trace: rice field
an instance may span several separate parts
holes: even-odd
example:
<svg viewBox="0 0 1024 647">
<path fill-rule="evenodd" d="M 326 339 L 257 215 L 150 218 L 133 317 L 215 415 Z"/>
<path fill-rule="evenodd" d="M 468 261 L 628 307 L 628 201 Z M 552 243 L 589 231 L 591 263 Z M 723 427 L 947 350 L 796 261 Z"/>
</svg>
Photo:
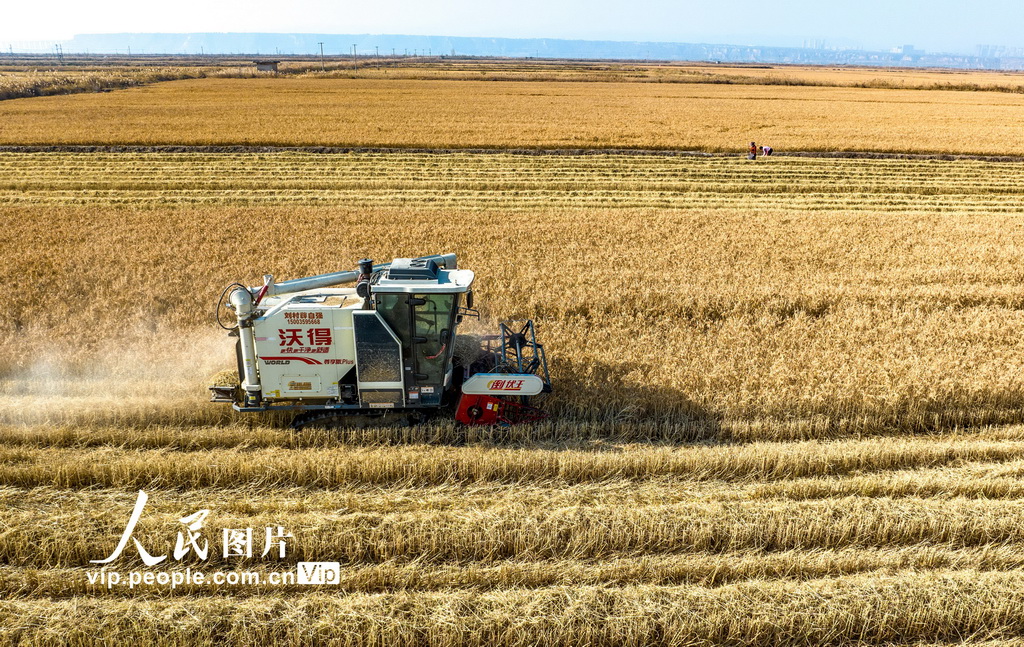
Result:
<svg viewBox="0 0 1024 647">
<path fill-rule="evenodd" d="M 797 65 L 730 65 L 665 61 L 629 62 L 455 57 L 362 56 L 354 60 L 346 56 L 282 56 L 276 74 L 320 79 L 419 80 L 674 83 L 758 85 L 783 85 L 969 91 L 1024 92 L 1024 74 L 1014 70 L 989 70 L 805 66 Z M 120 89 L 174 79 L 217 78 L 250 78 L 270 76 L 257 71 L 251 57 L 194 55 L 96 56 L 69 53 L 61 60 L 52 55 L 11 55 L 0 61 L 0 100 L 4 99 Z"/>
<path fill-rule="evenodd" d="M 0 645 L 1020 645 L 1024 602 L 1024 163 L 966 160 L 777 158 L 749 162 L 740 156 L 439 150 L 463 146 L 559 147 L 550 113 L 524 124 L 514 145 L 501 128 L 444 122 L 445 100 L 398 143 L 387 129 L 363 141 L 375 147 L 424 145 L 434 150 L 314 151 L 0 151 Z M 475 270 L 482 330 L 507 317 L 533 317 L 550 359 L 554 389 L 546 423 L 516 428 L 461 428 L 443 419 L 417 425 L 291 430 L 278 418 L 244 418 L 204 401 L 207 381 L 218 371 L 232 368 L 232 340 L 213 324 L 215 298 L 232 280 L 256 285 L 267 271 L 280 280 L 348 268 L 360 259 L 457 252 L 461 266 Z M 191 96 L 199 115 L 233 112 L 220 105 L 233 81 L 176 82 L 116 93 L 0 102 L 0 143 L 76 141 L 77 120 L 95 119 L 95 140 L 111 142 L 103 115 L 114 95 L 127 111 L 120 143 L 205 141 L 203 127 L 167 134 L 182 123 L 173 97 Z M 984 129 L 1010 129 L 1022 113 L 1012 93 L 917 91 L 933 114 L 966 116 L 962 132 L 900 143 L 901 128 L 928 133 L 929 119 L 874 126 L 851 118 L 882 150 L 1015 154 Z M 132 537 L 165 562 L 150 567 L 132 542 L 105 570 L 95 563 L 115 552 L 141 489 L 149 496 Z M 305 562 L 339 562 L 338 578 L 329 585 L 271 580 Z M 98 575 L 147 571 L 182 578 L 181 585 L 111 583 Z M 161 126 L 143 137 L 141 97 L 164 97 Z M 327 124 L 324 137 L 336 144 L 354 142 L 359 118 Z M 252 555 L 227 554 L 228 531 L 254 529 Z M 567 102 L 596 91 L 586 84 L 536 84 Z M 413 85 L 394 115 L 448 86 Z M 203 510 L 201 534 L 175 558 L 176 539 Z M 583 147 L 626 146 L 598 115 L 597 142 Z M 336 99 L 365 81 L 325 80 L 320 88 Z M 255 119 L 250 139 L 268 145 L 276 123 Z M 60 114 L 67 130 L 32 131 L 34 119 Z M 587 119 L 626 98 L 613 83 Z M 245 581 L 185 581 L 196 572 L 244 575 Z M 643 110 L 637 129 L 647 129 L 640 146 L 663 145 Z M 279 527 L 287 551 L 259 554 Z M 519 102 L 530 84 L 493 84 Z M 867 97 L 876 89 L 794 88 Z M 562 138 L 581 132 L 578 122 L 553 120 Z M 476 106 L 498 101 L 499 91 L 485 90 Z M 293 78 L 299 105 L 311 86 Z M 293 121 L 282 141 L 303 142 Z"/>
<path fill-rule="evenodd" d="M 155 364 L 178 376 L 181 338 L 203 352 L 197 369 L 213 374 L 231 352 L 209 324 L 212 295 L 233 279 L 256 283 L 265 271 L 282 279 L 338 270 L 358 259 L 453 251 L 481 276 L 478 294 L 486 323 L 508 317 L 537 319 L 547 344 L 573 352 L 551 352 L 555 377 L 567 387 L 550 403 L 557 411 L 593 421 L 673 420 L 703 434 L 709 424 L 769 425 L 775 431 L 734 431 L 742 437 L 822 437 L 881 427 L 917 430 L 1020 420 L 1021 287 L 1005 277 L 1017 276 L 1020 163 L 778 159 L 750 163 L 738 157 L 536 156 L 501 154 L 128 154 L 10 153 L 0 157 L 0 211 L 8 215 L 6 281 L 14 290 L 3 306 L 5 370 L 36 375 L 44 384 L 52 371 L 74 370 L 84 378 L 70 389 L 89 393 L 93 374 Z M 195 422 L 220 421 L 220 409 L 183 413 Z M 130 373 L 133 385 L 169 381 L 144 370 Z M 239 244 L 257 231 L 263 250 L 241 254 Z M 61 308 L 38 298 L 39 286 L 59 290 Z M 174 378 L 153 405 L 176 392 Z"/>
<path fill-rule="evenodd" d="M 678 83 L 403 80 L 282 77 L 250 79 L 211 78 L 173 81 L 116 92 L 17 99 L 0 102 L 0 145 L 229 145 L 390 147 L 395 148 L 655 149 L 715 152 L 742 151 L 751 140 L 771 145 L 779 151 L 859 151 L 1005 155 L 1020 155 L 1014 143 L 1024 127 L 1024 93 L 834 87 Z"/>
</svg>

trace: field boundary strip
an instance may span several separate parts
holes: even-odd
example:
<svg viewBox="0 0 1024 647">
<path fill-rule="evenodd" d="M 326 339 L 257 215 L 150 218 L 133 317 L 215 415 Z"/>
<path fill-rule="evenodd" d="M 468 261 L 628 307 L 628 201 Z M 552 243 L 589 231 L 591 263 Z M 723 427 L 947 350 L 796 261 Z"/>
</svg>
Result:
<svg viewBox="0 0 1024 647">
<path fill-rule="evenodd" d="M 688 150 L 609 148 L 577 148 L 555 149 L 533 148 L 455 148 L 303 146 L 185 145 L 0 145 L 0 153 L 192 153 L 212 154 L 219 153 L 301 153 L 324 154 L 366 153 L 381 154 L 470 154 L 481 155 L 490 154 L 536 156 L 569 156 L 602 155 L 667 157 L 727 158 L 745 155 L 745 152 L 709 152 Z M 1016 163 L 1024 162 L 1024 156 L 929 153 L 894 153 L 867 151 L 791 151 L 772 153 L 778 157 L 857 159 L 922 160 L 1007 162 Z"/>
</svg>

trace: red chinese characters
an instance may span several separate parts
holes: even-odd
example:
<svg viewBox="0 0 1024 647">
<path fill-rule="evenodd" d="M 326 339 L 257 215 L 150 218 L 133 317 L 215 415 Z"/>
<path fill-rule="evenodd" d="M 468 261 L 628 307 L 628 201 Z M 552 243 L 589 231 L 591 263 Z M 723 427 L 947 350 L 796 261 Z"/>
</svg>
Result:
<svg viewBox="0 0 1024 647">
<path fill-rule="evenodd" d="M 310 328 L 307 332 L 310 346 L 330 346 L 332 342 L 331 331 L 329 328 Z"/>
<path fill-rule="evenodd" d="M 328 353 L 333 342 L 331 328 L 288 328 L 278 330 L 281 353 Z"/>
<path fill-rule="evenodd" d="M 489 390 L 496 391 L 517 391 L 522 390 L 523 380 L 493 380 L 489 381 L 487 386 Z"/>
</svg>

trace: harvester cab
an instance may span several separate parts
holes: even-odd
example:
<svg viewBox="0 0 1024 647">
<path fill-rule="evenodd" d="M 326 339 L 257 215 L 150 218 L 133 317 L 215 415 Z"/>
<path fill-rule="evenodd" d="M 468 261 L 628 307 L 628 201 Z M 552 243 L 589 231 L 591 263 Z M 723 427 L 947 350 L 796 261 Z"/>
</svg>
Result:
<svg viewBox="0 0 1024 647">
<path fill-rule="evenodd" d="M 315 421 L 347 415 L 401 413 L 414 420 L 451 405 L 459 421 L 466 424 L 510 424 L 540 419 L 546 414 L 530 404 L 530 397 L 551 391 L 546 359 L 532 321 L 501 323 L 497 334 L 480 337 L 470 357 L 456 357 L 457 340 L 466 348 L 468 338 L 459 339 L 457 329 L 465 316 L 477 316 L 472 299 L 473 271 L 458 269 L 454 253 L 416 258 L 401 258 L 380 266 L 365 258 L 358 269 L 276 283 L 269 274 L 256 289 L 234 284 L 225 289 L 217 306 L 218 322 L 225 297 L 235 320 L 232 325 L 220 324 L 237 338 L 238 384 L 211 386 L 211 401 L 229 403 L 240 412 L 291 410 L 298 414 L 293 424 L 296 428 Z M 356 287 L 337 287 L 352 282 Z"/>
</svg>

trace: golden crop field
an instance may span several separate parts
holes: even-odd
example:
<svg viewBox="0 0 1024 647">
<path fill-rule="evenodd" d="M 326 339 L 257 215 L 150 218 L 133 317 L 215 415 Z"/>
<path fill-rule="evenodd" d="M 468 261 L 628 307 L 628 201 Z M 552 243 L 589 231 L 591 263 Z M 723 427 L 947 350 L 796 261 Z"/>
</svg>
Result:
<svg viewBox="0 0 1024 647">
<path fill-rule="evenodd" d="M 234 145 L 453 148 L 656 149 L 739 152 L 752 140 L 774 146 L 779 152 L 801 150 L 1020 155 L 1016 141 L 1024 130 L 1024 93 L 834 87 L 676 83 L 399 80 L 282 77 L 265 79 L 202 79 L 175 81 L 118 92 L 16 99 L 0 102 L 0 145 Z"/>
<path fill-rule="evenodd" d="M 616 62 L 604 61 L 530 59 L 363 56 L 356 59 L 337 55 L 325 57 L 283 56 L 276 74 L 320 79 L 331 78 L 393 80 L 458 80 L 499 81 L 681 83 L 757 85 L 797 85 L 905 89 L 1024 92 L 1024 75 L 1020 71 L 952 69 L 743 64 L 704 64 L 688 62 L 647 61 Z M 51 55 L 13 57 L 0 63 L 0 99 L 93 91 L 105 88 L 121 88 L 173 79 L 214 77 L 227 78 L 269 77 L 255 69 L 252 57 L 232 56 L 92 56 L 67 54 L 63 63 Z"/>
<path fill-rule="evenodd" d="M 841 67 L 784 65 L 733 66 L 723 65 L 699 65 L 695 66 L 665 66 L 670 70 L 680 73 L 687 71 L 708 75 L 713 79 L 733 79 L 737 82 L 746 84 L 755 83 L 834 86 L 839 87 L 868 87 L 914 89 L 956 89 L 997 90 L 1011 92 L 1024 92 L 1024 75 L 1019 71 L 996 71 L 980 70 Z M 661 66 L 649 68 L 649 72 L 653 77 Z"/>
<path fill-rule="evenodd" d="M 353 63 L 350 59 L 330 58 L 322 72 L 318 61 L 281 61 L 280 73 L 320 78 L 353 78 L 387 80 L 404 79 L 427 80 L 564 81 L 765 85 L 796 85 L 904 89 L 1024 92 L 1024 74 L 1015 70 L 986 70 L 906 68 L 838 67 L 799 65 L 704 64 L 688 62 L 651 62 L 647 61 L 615 62 L 505 59 L 367 58 Z"/>
<path fill-rule="evenodd" d="M 0 307 L 0 638 L 3 644 L 576 645 L 883 645 L 1017 644 L 1024 587 L 1024 291 L 1021 162 L 711 157 L 612 154 L 209 152 L 18 152 L 0 153 L 0 277 L 7 288 Z M 211 320 L 216 295 L 231 280 L 255 285 L 265 271 L 283 279 L 348 268 L 363 256 L 383 259 L 452 251 L 474 272 L 484 328 L 505 317 L 533 317 L 552 364 L 551 421 L 528 427 L 464 429 L 444 419 L 418 426 L 291 430 L 271 418 L 245 418 L 203 401 L 206 379 L 232 364 L 232 342 Z M 330 586 L 213 583 L 135 587 L 90 582 L 86 573 L 116 545 L 140 488 L 151 497 L 133 536 L 151 551 L 169 551 L 186 514 L 210 509 L 204 532 L 213 540 L 225 529 L 283 527 L 293 535 L 283 559 L 188 556 L 161 570 L 247 571 L 264 577 L 304 562 L 341 562 L 340 581 Z M 131 545 L 111 570 L 144 569 Z M 431 147 L 446 143 L 448 124 L 438 124 Z"/>
<path fill-rule="evenodd" d="M 554 81 L 610 81 L 652 83 L 699 83 L 753 85 L 815 85 L 819 86 L 943 90 L 985 90 L 1017 93 L 1024 91 L 1024 75 L 1019 71 L 970 70 L 956 69 L 843 67 L 788 65 L 743 65 L 655 62 L 609 63 L 584 62 L 501 60 L 451 60 L 439 63 L 435 60 L 421 63 L 405 60 L 392 60 L 376 65 L 372 60 L 358 66 L 329 70 L 326 76 L 353 78 Z M 304 72 L 316 70 L 295 66 Z"/>
</svg>

